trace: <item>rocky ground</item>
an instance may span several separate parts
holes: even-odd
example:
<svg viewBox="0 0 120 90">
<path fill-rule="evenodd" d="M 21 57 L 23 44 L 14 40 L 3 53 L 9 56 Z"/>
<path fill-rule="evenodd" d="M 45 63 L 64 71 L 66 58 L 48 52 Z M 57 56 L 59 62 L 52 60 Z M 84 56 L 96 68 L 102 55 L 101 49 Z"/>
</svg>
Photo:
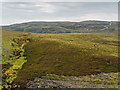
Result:
<svg viewBox="0 0 120 90">
<path fill-rule="evenodd" d="M 30 88 L 118 88 L 118 73 L 110 73 L 108 74 L 104 73 L 100 73 L 102 74 L 95 75 L 79 76 L 80 77 L 74 76 L 65 76 L 61 75 L 61 76 L 53 74 L 49 74 L 45 76 L 40 77 L 42 78 L 35 77 L 33 81 L 29 81 L 27 84 L 27 87 Z"/>
</svg>

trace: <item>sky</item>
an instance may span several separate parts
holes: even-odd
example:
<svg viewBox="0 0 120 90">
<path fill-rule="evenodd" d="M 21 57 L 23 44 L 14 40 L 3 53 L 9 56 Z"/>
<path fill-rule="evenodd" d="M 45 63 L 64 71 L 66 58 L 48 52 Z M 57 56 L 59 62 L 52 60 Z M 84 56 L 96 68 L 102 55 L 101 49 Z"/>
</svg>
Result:
<svg viewBox="0 0 120 90">
<path fill-rule="evenodd" d="M 88 20 L 94 20 L 111 21 L 117 21 L 118 19 L 118 5 L 117 0 L 109 0 L 112 2 L 108 2 L 109 1 L 107 0 L 103 0 L 107 2 L 38 2 L 37 1 L 37 0 L 33 2 L 31 1 L 33 0 L 29 0 L 29 2 L 21 2 L 15 2 L 15 0 L 11 0 L 9 3 L 10 0 L 5 0 L 5 2 L 2 2 L 2 14 L 0 16 L 2 17 L 0 21 L 3 21 L 0 24 L 3 25 L 8 25 L 18 23 L 34 21 L 67 21 L 78 22 Z M 51 0 L 49 1 L 53 1 L 55 0 Z M 96 0 L 91 0 L 94 1 Z"/>
<path fill-rule="evenodd" d="M 119 2 L 119 0 L 0 0 L 2 2 Z"/>
</svg>

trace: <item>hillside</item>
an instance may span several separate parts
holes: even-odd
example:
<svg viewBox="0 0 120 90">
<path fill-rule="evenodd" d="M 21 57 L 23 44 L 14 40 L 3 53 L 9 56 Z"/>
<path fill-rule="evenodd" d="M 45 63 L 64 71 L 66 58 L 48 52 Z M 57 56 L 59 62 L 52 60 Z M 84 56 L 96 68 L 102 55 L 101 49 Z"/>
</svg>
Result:
<svg viewBox="0 0 120 90">
<path fill-rule="evenodd" d="M 45 75 L 53 74 L 54 75 L 48 78 L 54 77 L 52 78 L 55 79 L 55 78 L 54 74 L 61 79 L 62 78 L 58 76 L 60 75 L 69 76 L 83 76 L 81 79 L 82 81 L 82 78 L 86 78 L 85 76 L 88 75 L 104 73 L 114 73 L 118 72 L 118 51 L 117 53 L 118 45 L 118 38 L 117 36 L 113 36 L 100 34 L 80 33 L 74 33 L 54 34 L 47 34 L 31 33 L 17 32 L 13 31 L 3 30 L 3 67 L 3 75 L 5 79 L 4 83 L 6 86 L 6 82 L 11 85 L 11 83 L 17 85 L 15 84 L 25 87 L 28 82 L 32 80 L 36 77 L 39 79 L 39 78 L 44 76 Z M 86 79 L 88 79 L 92 76 L 90 76 Z M 109 74 L 113 76 L 115 75 L 111 74 Z M 115 80 L 113 79 L 113 81 L 117 81 Z M 116 78 L 116 73 L 115 76 Z M 66 78 L 68 77 L 63 77 Z M 94 77 L 93 80 L 94 82 Z"/>
<path fill-rule="evenodd" d="M 117 22 L 113 21 L 109 22 L 111 21 L 107 22 L 109 21 L 94 21 L 90 20 L 92 21 L 75 22 L 30 22 L 18 24 L 15 24 L 7 26 L 3 26 L 2 28 L 8 30 L 19 31 L 26 32 L 41 33 L 104 33 L 108 34 L 117 35 L 118 27 L 118 26 Z"/>
</svg>

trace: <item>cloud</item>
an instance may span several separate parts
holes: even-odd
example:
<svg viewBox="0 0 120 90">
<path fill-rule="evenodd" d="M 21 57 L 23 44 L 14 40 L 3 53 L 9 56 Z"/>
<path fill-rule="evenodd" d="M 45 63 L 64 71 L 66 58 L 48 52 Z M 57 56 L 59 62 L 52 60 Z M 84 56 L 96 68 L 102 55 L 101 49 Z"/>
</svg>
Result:
<svg viewBox="0 0 120 90">
<path fill-rule="evenodd" d="M 19 2 L 15 3 L 17 2 L 13 3 L 3 3 L 3 10 L 4 8 L 12 11 L 13 10 L 21 11 L 19 10 L 27 11 L 28 9 L 28 13 L 30 11 L 34 11 L 39 10 L 39 12 L 43 12 L 50 13 L 55 12 L 55 8 L 56 9 L 53 5 L 46 3 L 44 3 L 40 2 L 42 3 L 37 2 L 39 3 L 33 2 L 34 3 L 28 2 L 27 3 L 23 2 L 19 3 L 21 2 L 17 3 Z"/>
<path fill-rule="evenodd" d="M 25 0 L 27 1 L 23 0 L 1 0 L 2 3 L 2 1 L 5 2 L 119 2 L 119 0 Z"/>
<path fill-rule="evenodd" d="M 56 7 L 53 5 L 46 3 L 36 3 L 32 6 L 34 6 L 40 10 L 41 12 L 52 13 L 56 11 Z"/>
<path fill-rule="evenodd" d="M 106 13 L 88 13 L 90 14 L 86 14 L 80 18 L 84 18 L 86 20 L 98 20 L 111 21 L 117 21 L 118 19 L 118 15 L 116 14 L 112 14 L 110 15 Z"/>
<path fill-rule="evenodd" d="M 3 11 L 2 15 L 2 19 L 3 23 L 1 24 L 11 24 L 20 22 L 33 21 L 57 21 L 55 20 L 62 21 L 60 20 L 67 21 L 81 21 L 90 19 L 105 20 L 117 20 L 118 8 L 117 3 L 111 2 L 78 2 L 71 3 L 65 2 L 51 2 L 47 3 L 43 2 L 4 2 L 3 5 L 2 11 Z"/>
</svg>

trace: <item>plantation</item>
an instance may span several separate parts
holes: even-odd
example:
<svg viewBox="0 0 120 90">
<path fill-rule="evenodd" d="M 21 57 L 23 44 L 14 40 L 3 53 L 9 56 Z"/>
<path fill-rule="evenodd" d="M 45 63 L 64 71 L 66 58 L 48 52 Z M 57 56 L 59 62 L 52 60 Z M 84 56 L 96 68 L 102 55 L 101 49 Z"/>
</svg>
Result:
<svg viewBox="0 0 120 90">
<path fill-rule="evenodd" d="M 3 84 L 4 88 L 19 87 L 17 86 L 24 87 L 32 87 L 30 86 L 29 86 L 29 82 L 34 80 L 35 76 L 36 77 L 42 81 L 44 80 L 48 80 L 52 77 L 52 79 L 57 80 L 61 82 L 63 81 L 68 83 L 69 84 L 76 80 L 81 81 L 79 82 L 83 81 L 84 86 L 88 84 L 84 82 L 84 80 L 89 82 L 87 83 L 93 83 L 98 86 L 95 87 L 109 87 L 109 81 L 111 82 L 110 87 L 117 87 L 118 65 L 118 50 L 119 44 L 118 37 L 116 36 L 106 35 L 102 34 L 78 33 L 74 33 L 52 34 L 45 34 L 31 33 L 19 32 L 3 30 L 3 61 L 2 63 L 3 67 Z M 103 82 L 107 82 L 107 84 L 102 86 L 99 85 Z M 103 80 L 101 80 L 102 74 L 100 73 L 105 73 Z M 89 84 L 91 86 L 85 86 L 88 87 L 94 87 L 93 85 Z M 92 75 L 96 77 L 95 78 L 91 78 Z M 72 81 L 70 77 L 74 77 Z M 104 78 L 109 78 L 107 77 L 111 78 L 109 80 Z M 45 75 L 51 75 L 51 76 L 47 76 Z M 79 84 L 78 84 L 79 87 L 81 85 Z M 35 85 L 35 83 L 32 84 Z"/>
</svg>

